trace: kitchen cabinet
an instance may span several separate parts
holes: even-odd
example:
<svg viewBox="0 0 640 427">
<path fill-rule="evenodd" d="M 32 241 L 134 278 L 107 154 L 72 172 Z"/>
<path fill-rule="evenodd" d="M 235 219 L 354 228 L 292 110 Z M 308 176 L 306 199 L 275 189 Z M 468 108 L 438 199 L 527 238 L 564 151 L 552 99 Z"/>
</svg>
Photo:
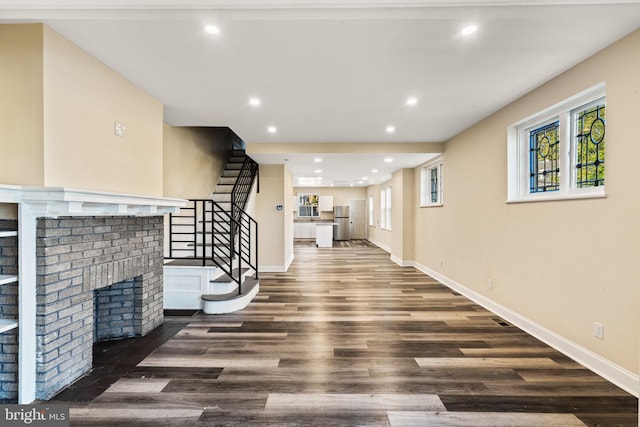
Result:
<svg viewBox="0 0 640 427">
<path fill-rule="evenodd" d="M 319 210 L 322 211 L 333 211 L 334 204 L 333 197 L 334 196 L 320 196 L 319 199 Z"/>
<path fill-rule="evenodd" d="M 316 223 L 311 221 L 307 222 L 294 222 L 294 239 L 316 239 Z"/>
<path fill-rule="evenodd" d="M 303 235 L 305 239 L 315 239 L 316 237 L 316 227 L 314 223 L 306 223 L 304 228 Z"/>
</svg>

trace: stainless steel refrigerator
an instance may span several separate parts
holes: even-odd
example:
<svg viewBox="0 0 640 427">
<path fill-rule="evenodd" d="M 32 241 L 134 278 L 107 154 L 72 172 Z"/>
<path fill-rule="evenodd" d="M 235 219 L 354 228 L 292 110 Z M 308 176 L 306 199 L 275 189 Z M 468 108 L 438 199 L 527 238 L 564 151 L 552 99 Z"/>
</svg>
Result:
<svg viewBox="0 0 640 427">
<path fill-rule="evenodd" d="M 333 236 L 335 241 L 344 240 L 350 240 L 350 233 L 349 226 L 350 228 L 349 215 L 349 206 L 334 206 L 334 231 Z"/>
</svg>

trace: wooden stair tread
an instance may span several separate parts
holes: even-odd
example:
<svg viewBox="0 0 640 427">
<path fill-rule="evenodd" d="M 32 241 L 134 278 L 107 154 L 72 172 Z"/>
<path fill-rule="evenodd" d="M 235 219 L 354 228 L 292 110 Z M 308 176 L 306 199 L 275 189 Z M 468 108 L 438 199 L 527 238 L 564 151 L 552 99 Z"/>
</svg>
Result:
<svg viewBox="0 0 640 427">
<path fill-rule="evenodd" d="M 259 284 L 259 280 L 252 277 L 247 277 L 242 284 L 242 292 L 240 294 L 236 291 L 224 294 L 214 294 L 202 295 L 202 300 L 215 302 L 216 301 L 227 301 L 239 298 L 249 293 Z"/>
</svg>

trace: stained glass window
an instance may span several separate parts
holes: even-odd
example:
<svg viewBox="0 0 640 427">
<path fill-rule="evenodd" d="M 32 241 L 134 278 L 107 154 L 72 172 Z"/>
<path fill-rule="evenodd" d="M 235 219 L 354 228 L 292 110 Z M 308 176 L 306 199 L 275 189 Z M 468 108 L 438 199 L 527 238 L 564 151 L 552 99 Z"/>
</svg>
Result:
<svg viewBox="0 0 640 427">
<path fill-rule="evenodd" d="M 576 136 L 576 188 L 596 187 L 604 185 L 605 175 L 605 131 L 606 125 L 605 104 L 598 104 L 598 105 L 579 111 L 575 114 Z"/>
<path fill-rule="evenodd" d="M 442 196 L 443 188 L 443 159 L 441 157 L 432 160 L 421 168 L 421 174 L 420 181 L 421 185 L 420 192 L 420 199 L 421 207 L 436 206 L 442 206 L 443 202 Z"/>
<path fill-rule="evenodd" d="M 559 149 L 559 120 L 530 131 L 529 136 L 530 192 L 535 193 L 559 190 L 560 184 Z"/>
<path fill-rule="evenodd" d="M 439 192 L 438 171 L 438 167 L 433 167 L 435 168 L 430 169 L 430 189 L 431 203 L 439 203 Z"/>
<path fill-rule="evenodd" d="M 508 127 L 507 137 L 508 145 L 508 202 L 605 197 L 606 90 L 604 82 L 598 84 L 545 109 Z M 425 197 L 429 200 L 428 192 Z"/>
</svg>

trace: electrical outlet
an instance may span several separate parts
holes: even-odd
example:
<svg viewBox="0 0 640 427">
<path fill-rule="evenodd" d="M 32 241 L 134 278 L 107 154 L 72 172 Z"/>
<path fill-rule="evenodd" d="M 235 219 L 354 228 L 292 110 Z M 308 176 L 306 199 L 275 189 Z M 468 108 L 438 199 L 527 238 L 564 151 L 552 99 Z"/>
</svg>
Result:
<svg viewBox="0 0 640 427">
<path fill-rule="evenodd" d="M 594 322 L 594 336 L 600 339 L 604 339 L 604 326 L 602 323 L 598 322 Z"/>
<path fill-rule="evenodd" d="M 126 132 L 126 127 L 122 124 L 116 121 L 114 121 L 114 135 L 120 137 L 124 137 Z"/>
<path fill-rule="evenodd" d="M 440 267 L 444 267 L 444 260 L 442 259 L 440 259 Z"/>
<path fill-rule="evenodd" d="M 494 285 L 493 281 L 494 280 L 490 278 L 488 279 L 487 280 L 487 288 L 490 290 L 492 290 Z"/>
</svg>

